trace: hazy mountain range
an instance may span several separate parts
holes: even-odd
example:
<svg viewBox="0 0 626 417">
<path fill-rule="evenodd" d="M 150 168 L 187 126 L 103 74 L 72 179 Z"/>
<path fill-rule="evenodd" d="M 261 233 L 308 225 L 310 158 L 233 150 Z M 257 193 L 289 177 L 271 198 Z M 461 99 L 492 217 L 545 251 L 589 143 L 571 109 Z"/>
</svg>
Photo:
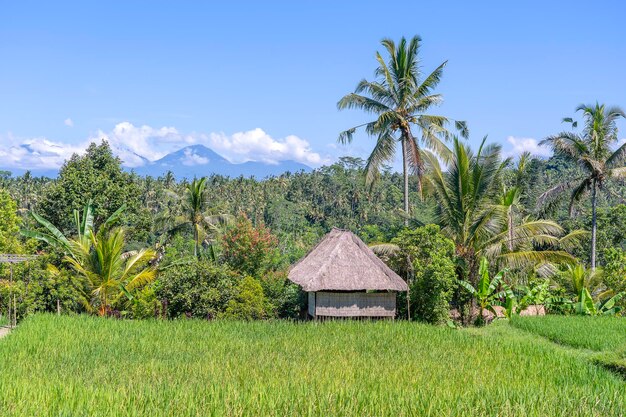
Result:
<svg viewBox="0 0 626 417">
<path fill-rule="evenodd" d="M 254 177 L 261 179 L 270 176 L 276 176 L 288 172 L 312 171 L 311 167 L 295 161 L 281 161 L 275 164 L 251 161 L 243 163 L 232 163 L 206 146 L 200 145 L 193 145 L 168 154 L 159 160 L 151 161 L 144 158 L 144 165 L 132 168 L 124 167 L 126 171 L 133 171 L 142 176 L 151 176 L 156 177 L 161 176 L 171 170 L 177 179 L 207 176 L 214 174 L 232 177 L 242 176 L 247 177 Z M 31 170 L 32 175 L 39 176 L 55 177 L 59 174 L 57 170 Z M 15 177 L 22 174 L 27 170 L 23 169 L 9 169 Z"/>
</svg>

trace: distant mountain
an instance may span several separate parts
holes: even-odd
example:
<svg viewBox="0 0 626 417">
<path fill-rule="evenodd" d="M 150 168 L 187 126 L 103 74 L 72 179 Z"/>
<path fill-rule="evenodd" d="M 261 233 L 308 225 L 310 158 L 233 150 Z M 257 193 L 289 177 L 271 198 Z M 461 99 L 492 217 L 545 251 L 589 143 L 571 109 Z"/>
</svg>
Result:
<svg viewBox="0 0 626 417">
<path fill-rule="evenodd" d="M 272 164 L 251 161 L 239 164 L 232 163 L 212 150 L 202 145 L 192 145 L 169 154 L 154 162 L 148 162 L 144 165 L 133 169 L 138 175 L 158 177 L 169 171 L 173 172 L 176 178 L 189 178 L 207 176 L 214 174 L 232 177 L 242 176 L 247 177 L 252 176 L 261 179 L 270 176 L 276 176 L 288 172 L 311 171 L 310 167 L 294 161 L 282 161 L 277 164 Z"/>
</svg>

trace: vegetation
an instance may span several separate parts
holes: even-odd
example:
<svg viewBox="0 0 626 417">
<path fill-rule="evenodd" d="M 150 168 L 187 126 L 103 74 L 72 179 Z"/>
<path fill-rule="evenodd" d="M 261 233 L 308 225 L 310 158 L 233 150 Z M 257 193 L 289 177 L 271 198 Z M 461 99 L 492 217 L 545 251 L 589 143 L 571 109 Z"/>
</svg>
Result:
<svg viewBox="0 0 626 417">
<path fill-rule="evenodd" d="M 580 105 L 576 110 L 582 112 L 584 119 L 584 129 L 582 134 L 564 132 L 547 138 L 541 143 L 550 145 L 556 155 L 562 156 L 566 160 L 581 167 L 584 174 L 574 179 L 569 179 L 553 187 L 542 195 L 540 200 L 548 202 L 563 196 L 565 190 L 572 189 L 570 200 L 570 215 L 573 210 L 574 204 L 580 201 L 587 192 L 591 192 L 592 221 L 591 228 L 591 270 L 596 269 L 597 199 L 597 191 L 603 189 L 605 181 L 616 178 L 626 178 L 626 169 L 623 165 L 626 155 L 626 144 L 622 144 L 615 150 L 611 148 L 618 142 L 618 131 L 616 122 L 620 118 L 626 118 L 626 113 L 618 107 L 607 107 L 596 103 L 596 105 Z M 572 123 L 573 127 L 578 126 L 570 117 L 563 120 Z"/>
<path fill-rule="evenodd" d="M 450 120 L 443 116 L 428 114 L 430 108 L 441 103 L 443 99 L 441 95 L 432 93 L 440 81 L 447 61 L 439 65 L 432 73 L 422 78 L 420 63 L 418 55 L 421 41 L 420 37 L 416 36 L 408 41 L 403 37 L 397 45 L 392 39 L 385 39 L 381 42 L 389 55 L 388 62 L 377 52 L 376 57 L 379 66 L 376 70 L 377 81 L 362 80 L 357 86 L 355 92 L 344 96 L 338 103 L 338 109 L 357 108 L 378 116 L 375 120 L 364 125 L 367 133 L 376 137 L 377 143 L 369 157 L 365 169 L 366 182 L 370 184 L 377 178 L 382 165 L 391 161 L 396 153 L 396 143 L 400 142 L 403 165 L 404 191 L 404 210 L 408 220 L 410 214 L 409 191 L 409 175 L 411 170 L 415 173 L 421 189 L 421 180 L 424 170 L 419 143 L 412 133 L 412 126 L 418 127 L 422 142 L 445 159 L 450 153 L 441 138 L 447 139 L 450 134 L 446 127 Z M 351 142 L 357 126 L 341 133 L 338 140 L 343 143 Z M 456 126 L 466 137 L 467 128 L 464 122 L 456 122 Z"/>
<path fill-rule="evenodd" d="M 508 305 L 508 316 L 511 315 L 513 295 L 512 291 L 508 288 L 504 282 L 504 271 L 500 271 L 493 277 L 489 276 L 488 264 L 487 259 L 483 257 L 480 262 L 479 271 L 479 279 L 475 288 L 470 282 L 460 280 L 458 284 L 476 298 L 479 308 L 478 320 L 482 322 L 484 316 L 483 315 L 485 309 L 490 310 L 495 316 L 496 314 L 494 307 L 499 300 L 505 299 Z"/>
<path fill-rule="evenodd" d="M 289 173 L 264 179 L 211 177 L 177 180 L 171 172 L 155 179 L 126 172 L 106 141 L 91 144 L 84 155 L 74 155 L 64 163 L 57 179 L 35 178 L 28 172 L 18 178 L 0 170 L 0 253 L 36 255 L 10 269 L 0 263 L 0 326 L 11 308 L 21 323 L 0 347 L 0 387 L 2 416 L 125 415 L 501 415 L 622 415 L 626 404 L 626 344 L 623 314 L 626 303 L 626 144 L 618 145 L 617 121 L 626 117 L 619 107 L 579 106 L 585 123 L 581 133 L 563 132 L 544 139 L 555 155 L 541 160 L 524 153 L 516 161 L 503 155 L 502 146 L 482 140 L 477 150 L 451 133 L 450 125 L 467 138 L 466 123 L 430 113 L 443 99 L 436 92 L 446 61 L 425 77 L 421 72 L 420 38 L 382 41 L 387 57 L 377 53 L 376 81 L 364 80 L 338 103 L 339 109 L 357 108 L 373 115 L 375 119 L 340 133 L 339 142 L 350 142 L 358 127 L 377 140 L 367 161 L 348 156 L 310 173 Z M 354 231 L 408 283 L 409 292 L 398 295 L 398 321 L 305 323 L 307 295 L 287 279 L 289 266 L 302 257 L 334 226 Z M 472 322 L 484 324 L 484 309 L 507 317 L 488 327 L 459 328 Z M 395 174 L 388 166 L 400 145 L 404 172 Z M 519 317 L 532 306 L 543 306 L 550 316 L 539 318 Z"/>
<path fill-rule="evenodd" d="M 557 343 L 577 348 L 598 351 L 615 350 L 626 344 L 626 321 L 605 316 L 597 317 L 571 317 L 559 315 L 550 315 L 542 318 L 526 317 L 517 317 L 511 323 L 516 327 L 547 338 Z"/>
<path fill-rule="evenodd" d="M 0 312 L 7 312 L 9 298 L 16 302 L 19 319 L 37 312 L 85 313 L 96 312 L 129 318 L 303 318 L 306 314 L 306 296 L 287 280 L 288 269 L 334 227 L 352 230 L 373 247 L 409 284 L 410 293 L 398 295 L 398 317 L 439 324 L 447 323 L 451 312 L 463 320 L 474 315 L 476 307 L 503 306 L 509 316 L 539 303 L 555 314 L 620 314 L 626 306 L 626 218 L 626 190 L 621 183 L 626 146 L 617 147 L 617 121 L 624 117 L 623 111 L 600 104 L 580 107 L 585 123 L 582 133 L 563 132 L 543 141 L 555 150 L 553 157 L 542 160 L 523 153 L 517 161 L 504 157 L 501 147 L 483 140 L 477 150 L 452 135 L 449 126 L 467 135 L 465 123 L 431 113 L 442 97 L 436 93 L 446 62 L 427 75 L 421 73 L 419 53 L 421 39 L 383 40 L 385 54 L 378 54 L 375 81 L 361 81 L 355 92 L 340 99 L 339 108 L 358 108 L 376 116 L 363 126 L 378 142 L 367 162 L 347 155 L 334 164 L 312 171 L 262 179 L 211 177 L 177 180 L 170 172 L 158 178 L 142 177 L 126 172 L 106 142 L 90 145 L 85 154 L 69 157 L 56 179 L 34 178 L 29 172 L 19 177 L 0 172 L 0 251 L 41 255 L 35 260 L 15 266 L 15 281 L 8 279 L 8 267 L 0 265 Z M 394 173 L 386 166 L 399 143 L 402 148 L 403 173 Z M 574 187 L 567 209 L 554 197 Z M 358 126 L 341 133 L 340 140 L 349 141 Z M 573 209 L 590 216 L 570 216 Z M 412 180 L 421 187 L 407 187 Z M 590 257 L 586 245 L 593 247 Z"/>
<path fill-rule="evenodd" d="M 476 330 L 459 330 L 402 322 L 330 322 L 323 325 L 282 322 L 206 322 L 187 320 L 170 322 L 107 320 L 83 316 L 58 318 L 39 314 L 27 320 L 13 334 L 0 342 L 0 355 L 13 360 L 0 362 L 0 405 L 6 417 L 36 415 L 69 415 L 78 414 L 117 416 L 132 414 L 139 416 L 242 415 L 330 415 L 349 416 L 372 415 L 462 415 L 597 416 L 620 415 L 625 407 L 626 387 L 622 379 L 575 352 L 565 350 L 538 336 L 509 327 L 506 323 Z M 502 375 L 515 375 L 501 384 Z"/>
<path fill-rule="evenodd" d="M 428 225 L 411 230 L 407 229 L 403 230 L 392 240 L 391 244 L 380 244 L 372 246 L 373 250 L 381 256 L 386 257 L 388 262 L 402 275 L 406 277 L 409 287 L 408 299 L 406 305 L 400 299 L 399 316 L 416 319 L 434 324 L 446 323 L 449 318 L 449 308 L 456 285 L 454 246 L 453 242 L 441 234 L 438 225 Z"/>
</svg>

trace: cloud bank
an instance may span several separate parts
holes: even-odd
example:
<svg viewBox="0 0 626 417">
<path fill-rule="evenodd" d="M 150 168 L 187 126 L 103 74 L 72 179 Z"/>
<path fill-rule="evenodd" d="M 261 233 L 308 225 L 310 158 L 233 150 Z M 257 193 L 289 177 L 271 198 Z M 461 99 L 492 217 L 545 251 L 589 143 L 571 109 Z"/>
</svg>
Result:
<svg viewBox="0 0 626 417">
<path fill-rule="evenodd" d="M 552 151 L 547 147 L 539 145 L 539 141 L 533 138 L 524 138 L 520 137 L 508 136 L 506 140 L 510 146 L 510 149 L 505 150 L 504 153 L 507 156 L 518 156 L 525 152 L 529 152 L 532 156 L 547 157 L 552 156 Z"/>
<path fill-rule="evenodd" d="M 163 127 L 157 128 L 146 125 L 136 126 L 128 122 L 121 122 L 109 131 L 99 130 L 78 144 L 73 144 L 50 140 L 44 137 L 32 138 L 19 138 L 11 134 L 0 136 L 0 168 L 9 169 L 55 169 L 60 167 L 66 159 L 75 153 L 82 154 L 91 142 L 99 142 L 103 139 L 108 141 L 113 151 L 123 162 L 124 166 L 131 168 L 142 166 L 151 161 L 155 161 L 170 153 L 191 145 L 203 145 L 212 149 L 233 163 L 240 163 L 250 161 L 257 161 L 274 164 L 287 160 L 292 160 L 313 167 L 319 166 L 330 161 L 329 157 L 323 157 L 312 149 L 310 143 L 306 140 L 294 135 L 290 135 L 284 138 L 274 138 L 260 128 L 229 135 L 225 133 L 181 133 L 174 127 Z M 207 163 L 196 155 L 188 154 L 185 164 L 194 165 Z"/>
</svg>

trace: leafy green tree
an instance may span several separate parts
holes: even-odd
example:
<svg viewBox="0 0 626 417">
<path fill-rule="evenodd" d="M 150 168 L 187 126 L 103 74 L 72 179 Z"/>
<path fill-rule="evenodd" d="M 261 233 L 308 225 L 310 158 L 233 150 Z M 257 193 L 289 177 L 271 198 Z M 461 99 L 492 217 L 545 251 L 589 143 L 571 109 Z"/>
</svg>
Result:
<svg viewBox="0 0 626 417">
<path fill-rule="evenodd" d="M 74 154 L 60 169 L 58 178 L 44 190 L 42 199 L 37 208 L 37 212 L 59 228 L 62 233 L 67 233 L 73 230 L 73 214 L 75 210 L 81 210 L 89 200 L 93 208 L 94 222 L 96 226 L 102 223 L 122 205 L 128 206 L 121 220 L 125 223 L 134 223 L 137 214 L 140 192 L 132 176 L 122 170 L 120 159 L 114 156 L 109 145 L 105 140 L 100 145 L 90 144 L 84 155 Z"/>
<path fill-rule="evenodd" d="M 626 178 L 626 167 L 623 166 L 626 155 L 626 143 L 620 146 L 615 150 L 611 149 L 618 141 L 618 134 L 617 121 L 621 118 L 626 118 L 624 111 L 618 107 L 607 107 L 597 103 L 593 105 L 580 105 L 576 110 L 582 112 L 584 123 L 584 128 L 581 134 L 570 132 L 563 132 L 546 138 L 540 143 L 550 146 L 557 155 L 561 156 L 571 164 L 579 166 L 583 170 L 583 175 L 573 179 L 569 178 L 548 190 L 540 198 L 540 203 L 544 204 L 556 201 L 564 196 L 566 191 L 571 190 L 569 198 L 571 215 L 574 205 L 590 192 L 591 196 L 592 219 L 591 230 L 591 268 L 596 269 L 596 245 L 597 223 L 596 217 L 597 203 L 597 191 L 602 190 L 606 181 L 613 178 Z M 575 128 L 578 123 L 567 117 L 564 122 L 571 122 Z"/>
<path fill-rule="evenodd" d="M 245 276 L 236 287 L 234 296 L 228 303 L 225 311 L 223 315 L 224 318 L 242 320 L 256 320 L 269 318 L 272 314 L 271 308 L 264 294 L 263 289 L 259 281 L 250 276 Z"/>
<path fill-rule="evenodd" d="M 441 139 L 450 136 L 446 127 L 450 121 L 445 117 L 428 113 L 431 108 L 442 102 L 442 95 L 433 93 L 441 79 L 447 60 L 441 64 L 431 73 L 423 78 L 418 55 L 421 41 L 418 35 L 407 41 L 403 36 L 398 44 L 387 38 L 381 42 L 388 54 L 388 62 L 377 51 L 376 58 L 379 65 L 375 73 L 378 81 L 362 80 L 357 86 L 355 92 L 344 96 L 338 103 L 338 109 L 357 108 L 375 115 L 376 119 L 363 125 L 367 133 L 377 137 L 377 143 L 369 157 L 365 169 L 366 181 L 369 185 L 378 177 L 381 166 L 393 160 L 398 142 L 400 142 L 403 164 L 404 186 L 404 210 L 408 220 L 409 214 L 409 169 L 416 173 L 421 190 L 421 178 L 424 169 L 420 154 L 420 144 L 411 131 L 413 126 L 418 129 L 423 144 L 446 159 L 450 153 Z M 338 139 L 341 143 L 350 143 L 357 126 L 341 133 Z M 456 127 L 467 137 L 467 130 L 465 122 L 456 121 Z"/>
<path fill-rule="evenodd" d="M 21 219 L 17 213 L 17 204 L 6 190 L 0 188 L 0 253 L 13 253 L 20 252 L 22 248 L 21 242 L 19 240 L 19 228 L 21 223 Z"/>
<path fill-rule="evenodd" d="M 608 287 L 617 292 L 626 290 L 626 251 L 620 247 L 613 247 L 607 249 L 604 254 L 605 264 L 603 268 L 604 276 L 604 281 Z"/>
<path fill-rule="evenodd" d="M 377 254 L 387 257 L 390 265 L 400 274 L 406 277 L 409 288 L 410 303 L 407 303 L 407 309 L 406 314 L 409 319 L 413 318 L 435 324 L 441 324 L 446 322 L 449 316 L 450 304 L 456 284 L 454 244 L 451 240 L 442 235 L 438 226 L 434 225 L 428 225 L 414 229 L 404 229 L 388 244 L 378 244 L 371 247 Z"/>
</svg>

